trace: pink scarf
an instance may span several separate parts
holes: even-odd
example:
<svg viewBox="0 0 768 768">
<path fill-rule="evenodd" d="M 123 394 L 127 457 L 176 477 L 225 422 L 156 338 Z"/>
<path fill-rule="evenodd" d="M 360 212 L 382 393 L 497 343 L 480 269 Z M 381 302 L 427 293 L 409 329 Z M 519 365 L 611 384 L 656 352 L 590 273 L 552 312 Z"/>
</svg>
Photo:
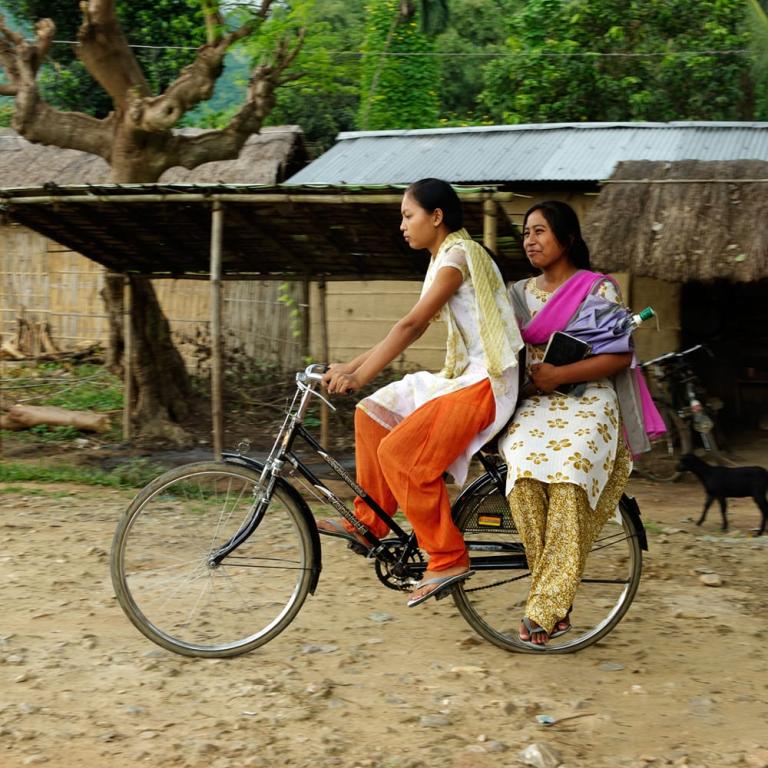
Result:
<svg viewBox="0 0 768 768">
<path fill-rule="evenodd" d="M 554 332 L 564 330 L 594 286 L 598 281 L 608 277 L 602 274 L 585 270 L 580 270 L 560 286 L 556 290 L 538 313 L 522 330 L 522 336 L 525 342 L 536 345 L 545 344 Z"/>
<path fill-rule="evenodd" d="M 555 291 L 544 306 L 522 330 L 522 337 L 526 343 L 538 345 L 546 343 L 553 332 L 567 330 L 568 324 L 598 281 L 604 279 L 614 279 L 602 274 L 586 270 L 580 270 L 559 287 Z M 632 367 L 639 392 L 642 409 L 643 427 L 650 439 L 666 433 L 667 429 L 653 401 L 644 377 L 633 355 Z"/>
</svg>

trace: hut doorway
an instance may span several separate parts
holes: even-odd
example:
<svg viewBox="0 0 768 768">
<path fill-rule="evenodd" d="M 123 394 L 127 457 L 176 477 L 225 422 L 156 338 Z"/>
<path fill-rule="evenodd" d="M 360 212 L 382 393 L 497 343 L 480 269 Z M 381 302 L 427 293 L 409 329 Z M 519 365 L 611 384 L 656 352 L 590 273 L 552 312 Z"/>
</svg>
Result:
<svg viewBox="0 0 768 768">
<path fill-rule="evenodd" d="M 690 282 L 683 284 L 681 294 L 681 349 L 700 343 L 706 344 L 714 354 L 714 359 L 703 355 L 696 359 L 695 367 L 710 395 L 720 398 L 723 402 L 721 425 L 727 434 L 735 429 L 768 429 L 768 280 L 745 283 L 733 283 L 723 280 L 712 283 Z"/>
</svg>

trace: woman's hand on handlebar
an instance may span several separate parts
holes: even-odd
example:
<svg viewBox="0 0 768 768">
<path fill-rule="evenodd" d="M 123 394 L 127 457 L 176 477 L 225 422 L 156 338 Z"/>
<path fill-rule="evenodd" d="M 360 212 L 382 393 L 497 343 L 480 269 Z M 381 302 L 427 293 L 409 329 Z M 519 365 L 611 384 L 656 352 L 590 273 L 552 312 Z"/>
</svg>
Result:
<svg viewBox="0 0 768 768">
<path fill-rule="evenodd" d="M 323 377 L 323 384 L 330 394 L 344 394 L 354 391 L 361 386 L 349 364 L 334 363 L 329 366 L 327 371 Z"/>
</svg>

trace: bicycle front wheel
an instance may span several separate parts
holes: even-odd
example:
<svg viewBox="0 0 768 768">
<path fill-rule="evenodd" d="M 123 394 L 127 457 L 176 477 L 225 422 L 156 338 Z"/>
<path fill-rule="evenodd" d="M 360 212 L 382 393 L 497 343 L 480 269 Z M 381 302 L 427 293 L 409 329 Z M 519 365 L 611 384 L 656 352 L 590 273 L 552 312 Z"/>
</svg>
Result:
<svg viewBox="0 0 768 768">
<path fill-rule="evenodd" d="M 463 617 L 481 636 L 504 650 L 531 653 L 564 653 L 580 650 L 598 641 L 616 626 L 629 608 L 639 585 L 642 567 L 641 538 L 644 534 L 630 511 L 630 499 L 623 497 L 616 516 L 605 525 L 589 553 L 584 573 L 576 595 L 571 616 L 572 629 L 569 633 L 553 639 L 546 646 L 536 647 L 519 640 L 519 625 L 524 612 L 530 584 L 530 578 L 523 545 L 511 515 L 506 498 L 493 477 L 487 475 L 476 482 L 474 490 L 461 499 L 453 517 L 462 532 L 470 552 L 470 567 L 476 571 L 473 577 L 457 586 L 452 595 Z"/>
<path fill-rule="evenodd" d="M 114 538 L 111 557 L 111 574 L 118 601 L 130 620 L 145 636 L 167 650 L 187 656 L 228 657 L 245 653 L 271 640 L 291 622 L 305 600 L 312 581 L 313 553 L 310 529 L 295 500 L 278 485 L 255 531 L 218 565 L 209 562 L 211 555 L 232 539 L 254 512 L 259 475 L 241 466 L 210 462 L 186 465 L 162 474 L 138 494 L 120 520 Z"/>
</svg>

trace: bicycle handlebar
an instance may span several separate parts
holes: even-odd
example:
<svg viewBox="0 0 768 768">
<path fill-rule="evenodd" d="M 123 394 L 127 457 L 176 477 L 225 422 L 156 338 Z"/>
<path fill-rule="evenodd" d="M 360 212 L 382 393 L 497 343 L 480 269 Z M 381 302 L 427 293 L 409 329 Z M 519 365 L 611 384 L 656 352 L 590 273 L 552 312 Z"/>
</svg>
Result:
<svg viewBox="0 0 768 768">
<path fill-rule="evenodd" d="M 302 372 L 297 372 L 296 377 L 298 381 L 321 381 L 325 372 L 327 371 L 328 367 L 326 364 L 314 363 L 306 367 L 306 369 Z"/>
<path fill-rule="evenodd" d="M 681 358 L 701 349 L 709 351 L 704 344 L 699 344 L 681 352 L 670 352 L 653 359 L 641 363 L 639 367 L 645 367 L 656 364 L 676 358 Z"/>
</svg>

